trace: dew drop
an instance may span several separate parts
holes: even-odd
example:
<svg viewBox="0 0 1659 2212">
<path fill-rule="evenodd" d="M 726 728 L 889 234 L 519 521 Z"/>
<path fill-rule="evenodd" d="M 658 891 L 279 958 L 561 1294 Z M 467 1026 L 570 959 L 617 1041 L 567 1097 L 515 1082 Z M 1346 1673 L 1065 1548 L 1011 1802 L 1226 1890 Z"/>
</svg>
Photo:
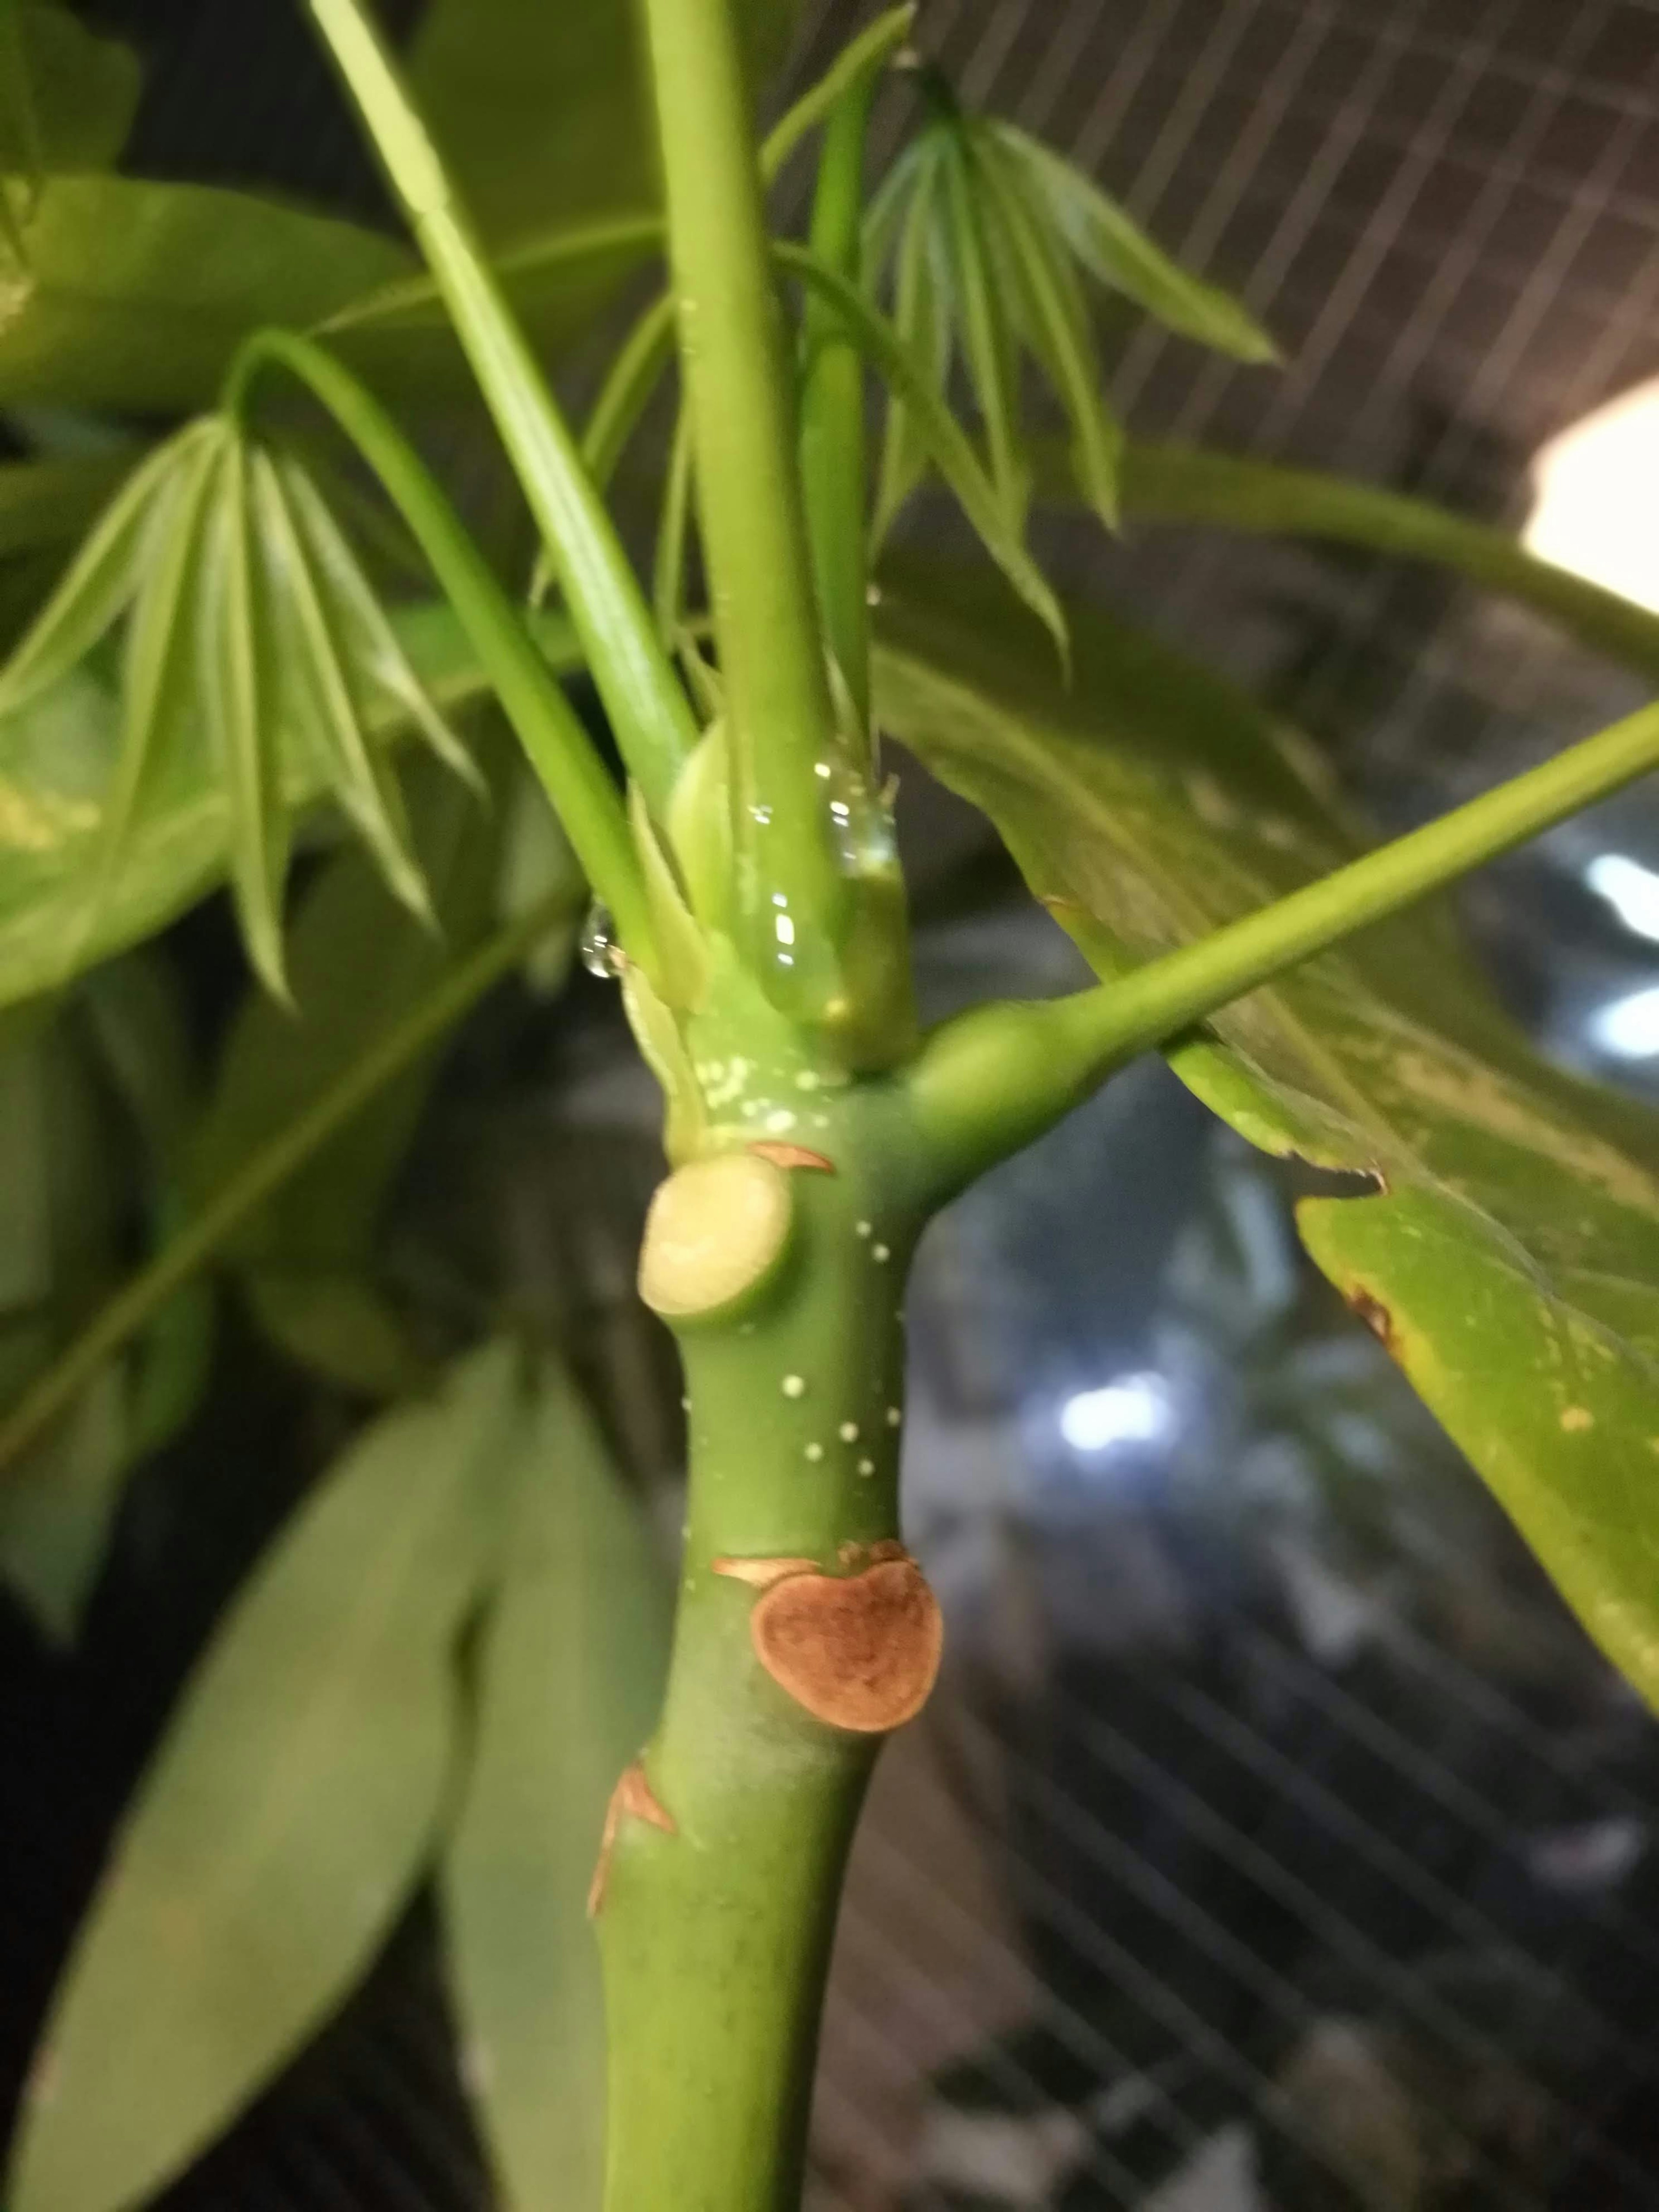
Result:
<svg viewBox="0 0 1659 2212">
<path fill-rule="evenodd" d="M 805 1379 L 799 1374 L 789 1374 L 783 1378 L 781 1385 L 783 1395 L 793 1400 L 797 1400 L 804 1396 L 806 1388 Z"/>
<path fill-rule="evenodd" d="M 580 957 L 586 971 L 600 979 L 614 979 L 623 973 L 627 961 L 617 939 L 614 921 L 606 905 L 596 900 L 589 908 L 580 939 Z"/>
</svg>

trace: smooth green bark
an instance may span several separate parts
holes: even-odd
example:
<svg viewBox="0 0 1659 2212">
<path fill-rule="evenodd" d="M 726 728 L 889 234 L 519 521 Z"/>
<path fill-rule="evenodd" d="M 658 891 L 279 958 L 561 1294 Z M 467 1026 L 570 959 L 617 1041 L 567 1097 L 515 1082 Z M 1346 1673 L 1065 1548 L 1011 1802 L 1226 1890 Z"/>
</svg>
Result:
<svg viewBox="0 0 1659 2212">
<path fill-rule="evenodd" d="M 620 1823 L 600 1922 L 611 2054 L 607 2212 L 797 2212 L 817 2026 L 846 1852 L 881 1738 L 831 1729 L 812 1717 L 764 1672 L 750 1641 L 756 1588 L 713 1568 L 715 1559 L 811 1559 L 828 1572 L 854 1571 L 870 1547 L 896 1538 L 902 1343 L 898 1304 L 918 1225 L 914 1149 L 886 1085 L 840 1093 L 817 1127 L 799 1132 L 835 1161 L 836 1172 L 793 1171 L 799 1222 L 785 1273 L 744 1317 L 679 1332 L 690 1400 L 690 1500 L 672 1668 L 663 1716 L 642 1762 L 653 1792 L 677 1827 L 672 1835 L 637 1818 Z"/>
</svg>

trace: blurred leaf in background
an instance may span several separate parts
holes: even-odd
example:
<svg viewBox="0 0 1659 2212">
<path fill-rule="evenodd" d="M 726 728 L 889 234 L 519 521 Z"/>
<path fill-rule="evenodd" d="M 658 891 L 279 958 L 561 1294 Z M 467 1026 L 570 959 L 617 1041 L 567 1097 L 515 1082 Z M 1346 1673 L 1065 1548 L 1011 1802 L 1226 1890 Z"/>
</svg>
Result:
<svg viewBox="0 0 1659 2212">
<path fill-rule="evenodd" d="M 176 1212 L 179 1149 L 193 1108 L 196 1078 L 170 972 L 158 955 L 145 951 L 98 972 L 62 1007 L 14 1009 L 0 1035 L 0 1393 L 12 1403 L 96 1309 L 129 1261 L 134 1235 L 148 1248 L 167 1233 Z M 0 1574 L 55 1640 L 70 1641 L 102 1559 L 123 1477 L 138 1457 L 166 1443 L 193 1410 L 206 1381 L 212 1302 L 205 1286 L 190 1285 L 170 1298 L 129 1352 L 106 1362 L 49 1433 L 20 1464 L 0 1474 Z M 136 1194 L 143 1218 L 127 1218 Z"/>
<path fill-rule="evenodd" d="M 475 1759 L 442 1874 L 449 1969 L 462 2039 L 462 2068 L 508 2212 L 597 2205 L 602 2188 L 605 2046 L 598 1946 L 586 1906 L 611 1790 L 651 1729 L 665 1674 L 672 1593 L 667 1569 L 567 1377 L 544 1364 L 508 1525 L 503 1576 L 478 1653 Z"/>
<path fill-rule="evenodd" d="M 354 1986 L 407 1901 L 434 1840 L 459 1752 L 456 1643 L 497 1556 L 501 1496 L 524 1414 L 520 1354 L 498 1342 L 464 1361 L 437 1393 L 380 1421 L 340 1460 L 260 1563 L 199 1662 L 116 1842 L 39 2048 L 12 2159 L 11 2212 L 111 2212 L 141 2201 L 183 2167 L 289 2059 Z"/>
</svg>

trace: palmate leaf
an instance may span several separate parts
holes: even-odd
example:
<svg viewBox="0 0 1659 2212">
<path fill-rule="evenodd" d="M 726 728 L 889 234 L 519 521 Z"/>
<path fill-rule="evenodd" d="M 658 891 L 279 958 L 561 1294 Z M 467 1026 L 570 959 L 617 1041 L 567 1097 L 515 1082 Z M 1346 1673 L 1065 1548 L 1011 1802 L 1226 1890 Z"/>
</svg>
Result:
<svg viewBox="0 0 1659 2212">
<path fill-rule="evenodd" d="M 1247 362 L 1276 358 L 1270 339 L 1231 297 L 1171 262 L 1089 178 L 1025 132 L 962 111 L 946 87 L 933 74 L 924 79 L 937 113 L 900 157 L 871 203 L 865 227 L 865 279 L 878 297 L 890 286 L 895 325 L 916 370 L 944 398 L 952 362 L 959 353 L 984 431 L 992 475 L 1008 526 L 1023 533 L 1031 465 L 1023 410 L 1020 356 L 1028 352 L 1060 401 L 1072 426 L 1076 479 L 1108 526 L 1115 522 L 1121 432 L 1111 411 L 1084 280 L 1122 295 L 1173 331 Z M 878 540 L 924 471 L 902 395 L 890 395 L 876 515 Z"/>
<path fill-rule="evenodd" d="M 232 884 L 251 959 L 267 987 L 282 994 L 281 902 L 288 853 L 287 803 L 292 784 L 331 791 L 404 902 L 425 918 L 430 910 L 394 769 L 374 732 L 389 724 L 410 726 L 446 765 L 477 784 L 477 772 L 420 678 L 309 473 L 295 458 L 252 444 L 231 416 L 210 416 L 190 426 L 143 463 L 112 505 L 0 678 L 0 763 L 9 726 L 32 715 L 125 617 L 119 740 L 95 797 L 98 833 L 71 935 L 61 943 L 55 981 L 88 963 L 107 936 L 103 920 L 123 881 L 131 842 L 153 814 L 172 817 L 204 752 L 225 797 Z M 0 999 L 22 988 L 4 972 L 0 943 Z"/>
<path fill-rule="evenodd" d="M 102 959 L 161 928 L 225 877 L 234 828 L 226 786 L 207 747 L 191 747 L 167 760 L 162 776 L 100 883 L 91 928 L 86 920 L 94 860 L 100 848 L 102 805 L 119 748 L 119 690 L 103 658 L 96 656 L 71 668 L 15 711 L 0 715 L 0 1007 L 54 988 L 64 980 L 66 945 L 83 964 Z M 393 629 L 424 689 L 441 708 L 453 710 L 479 697 L 486 688 L 475 656 L 452 611 L 437 602 L 397 610 Z M 277 731 L 283 803 L 294 816 L 327 796 L 322 766 L 296 730 L 283 723 Z M 568 620 L 554 612 L 530 618 L 550 664 L 567 672 L 580 665 L 580 655 Z M 408 712 L 384 693 L 369 706 L 371 741 L 385 748 L 409 730 Z"/>
<path fill-rule="evenodd" d="M 1425 908 L 1379 926 L 1242 1000 L 1169 1056 L 1185 1081 L 1255 1145 L 1372 1178 L 1375 1195 L 1305 1200 L 1299 1224 L 1313 1256 L 1393 1351 L 1424 1399 L 1491 1485 L 1598 1641 L 1650 1698 L 1659 1703 L 1659 1127 L 1650 1114 L 1541 1064 L 1496 1008 L 1440 911 Z M 976 583 L 909 572 L 892 576 L 880 612 L 878 698 L 883 723 L 995 822 L 1030 882 L 1106 976 L 1257 906 L 1352 856 L 1351 835 L 1295 733 L 1159 643 L 1092 616 L 1075 615 L 1076 684 L 1061 688 L 1036 638 L 1019 635 Z"/>
<path fill-rule="evenodd" d="M 598 1946 L 585 1908 L 611 1789 L 651 1730 L 666 1668 L 671 1587 L 636 1503 L 629 1498 L 567 1376 L 548 1366 L 540 1373 L 508 1522 L 505 1571 L 479 1650 L 476 1747 L 459 1820 L 444 1858 L 441 1893 L 449 1968 L 467 2083 L 506 2212 L 587 2212 L 599 2203 L 604 2141 L 605 2041 Z"/>
<path fill-rule="evenodd" d="M 180 2170 L 252 2097 L 347 1995 L 404 1906 L 434 1838 L 458 1753 L 456 1643 L 497 1556 L 496 1505 L 521 1419 L 517 1352 L 495 1345 L 463 1364 L 436 1397 L 378 1423 L 324 1479 L 225 1616 L 192 1677 L 117 1839 L 38 2050 L 13 2156 L 7 2200 L 13 2212 L 113 2212 L 142 2202 Z"/>
</svg>

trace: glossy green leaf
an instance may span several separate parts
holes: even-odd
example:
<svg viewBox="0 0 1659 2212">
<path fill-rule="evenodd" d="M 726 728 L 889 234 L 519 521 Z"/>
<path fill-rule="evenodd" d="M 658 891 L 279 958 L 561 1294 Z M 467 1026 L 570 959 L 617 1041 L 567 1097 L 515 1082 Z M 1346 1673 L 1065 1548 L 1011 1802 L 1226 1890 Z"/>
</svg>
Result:
<svg viewBox="0 0 1659 2212">
<path fill-rule="evenodd" d="M 1652 1699 L 1659 1692 L 1659 1127 L 1650 1113 L 1545 1066 L 1498 1012 L 1439 909 L 1425 907 L 1377 926 L 1244 999 L 1170 1057 L 1183 1079 L 1255 1144 L 1375 1178 L 1375 1195 L 1304 1202 L 1302 1230 L 1315 1258 L 1389 1344 L 1430 1407 L 1486 1477 L 1600 1643 Z M 1352 856 L 1346 821 L 1297 734 L 1151 637 L 1079 616 L 1075 688 L 1060 688 L 1035 639 L 1021 641 L 977 585 L 897 577 L 883 604 L 878 685 L 884 723 L 995 821 L 1030 883 L 1106 976 L 1261 905 Z"/>
<path fill-rule="evenodd" d="M 75 939 L 85 962 L 103 958 L 161 928 L 215 885 L 227 872 L 232 824 L 227 793 L 206 748 L 191 749 L 168 762 L 98 900 L 95 924 L 84 938 L 87 885 L 100 836 L 101 806 L 119 741 L 119 692 L 102 661 L 79 665 L 19 710 L 0 717 L 0 1006 L 53 987 L 62 977 L 65 944 Z M 453 709 L 478 697 L 484 688 L 475 655 L 449 609 L 428 603 L 398 611 L 393 623 L 419 680 L 441 707 Z M 287 726 L 282 738 L 282 787 L 290 811 L 313 806 L 326 794 L 322 763 Z M 556 612 L 531 618 L 544 653 L 556 669 L 573 671 L 580 659 L 568 621 Z M 407 730 L 405 713 L 384 696 L 371 704 L 369 728 L 380 747 Z"/>
<path fill-rule="evenodd" d="M 1085 175 L 1047 145 L 1012 125 L 999 121 L 983 126 L 1030 176 L 1034 191 L 1046 205 L 1076 257 L 1102 284 L 1131 300 L 1167 328 L 1244 362 L 1267 362 L 1278 358 L 1273 343 L 1242 305 L 1224 290 L 1190 274 L 1163 252 L 1122 209 Z"/>
<path fill-rule="evenodd" d="M 495 1346 L 466 1362 L 435 1398 L 378 1423 L 324 1480 L 239 1595 L 198 1664 L 123 1826 L 57 1996 L 31 2076 L 7 2195 L 14 2212 L 111 2212 L 142 2202 L 187 2164 L 316 2031 L 355 1984 L 402 1908 L 431 1848 L 456 1756 L 455 1644 L 494 1553 L 498 1468 L 520 1419 L 517 1354 Z"/>
<path fill-rule="evenodd" d="M 487 236 L 510 240 L 538 224 L 651 207 L 659 196 L 651 94 L 641 70 L 632 9 L 624 0 L 590 0 L 583 7 L 547 6 L 544 0 L 435 0 L 423 15 L 407 58 L 411 88 L 446 161 Z M 738 0 L 738 13 L 757 88 L 784 58 L 798 20 L 798 0 Z"/>
<path fill-rule="evenodd" d="M 6 275 L 4 311 L 0 319 L 0 403 L 159 411 L 194 408 L 210 402 L 239 344 L 252 330 L 268 324 L 307 328 L 365 293 L 410 270 L 410 257 L 391 241 L 349 224 L 232 191 L 77 173 L 48 178 L 21 229 L 27 268 Z"/>
<path fill-rule="evenodd" d="M 540 1374 L 529 1432 L 515 1462 L 506 1570 L 479 1655 L 477 1747 L 458 1825 L 444 1859 L 442 1900 L 464 2071 L 507 2212 L 590 2212 L 599 2203 L 604 2137 L 605 2043 L 598 1948 L 585 1910 L 611 1788 L 650 1733 L 665 1674 L 671 1583 L 643 1522 L 568 1377 L 548 1366 Z"/>
<path fill-rule="evenodd" d="M 294 1011 L 256 993 L 247 999 L 228 1040 L 212 1099 L 193 1146 L 187 1188 L 198 1209 L 232 1180 L 251 1156 L 295 1121 L 421 1003 L 449 969 L 479 943 L 492 924 L 501 831 L 498 814 L 470 792 L 430 768 L 410 782 L 410 819 L 417 860 L 432 893 L 438 930 L 425 926 L 395 899 L 367 854 L 349 848 L 327 862 L 302 902 L 288 945 Z M 264 1324 L 295 1357 L 355 1387 L 381 1396 L 409 1385 L 419 1366 L 374 1279 L 374 1238 L 386 1200 L 422 1113 L 440 1055 L 434 1050 L 388 1085 L 254 1215 L 228 1248 Z"/>
</svg>

